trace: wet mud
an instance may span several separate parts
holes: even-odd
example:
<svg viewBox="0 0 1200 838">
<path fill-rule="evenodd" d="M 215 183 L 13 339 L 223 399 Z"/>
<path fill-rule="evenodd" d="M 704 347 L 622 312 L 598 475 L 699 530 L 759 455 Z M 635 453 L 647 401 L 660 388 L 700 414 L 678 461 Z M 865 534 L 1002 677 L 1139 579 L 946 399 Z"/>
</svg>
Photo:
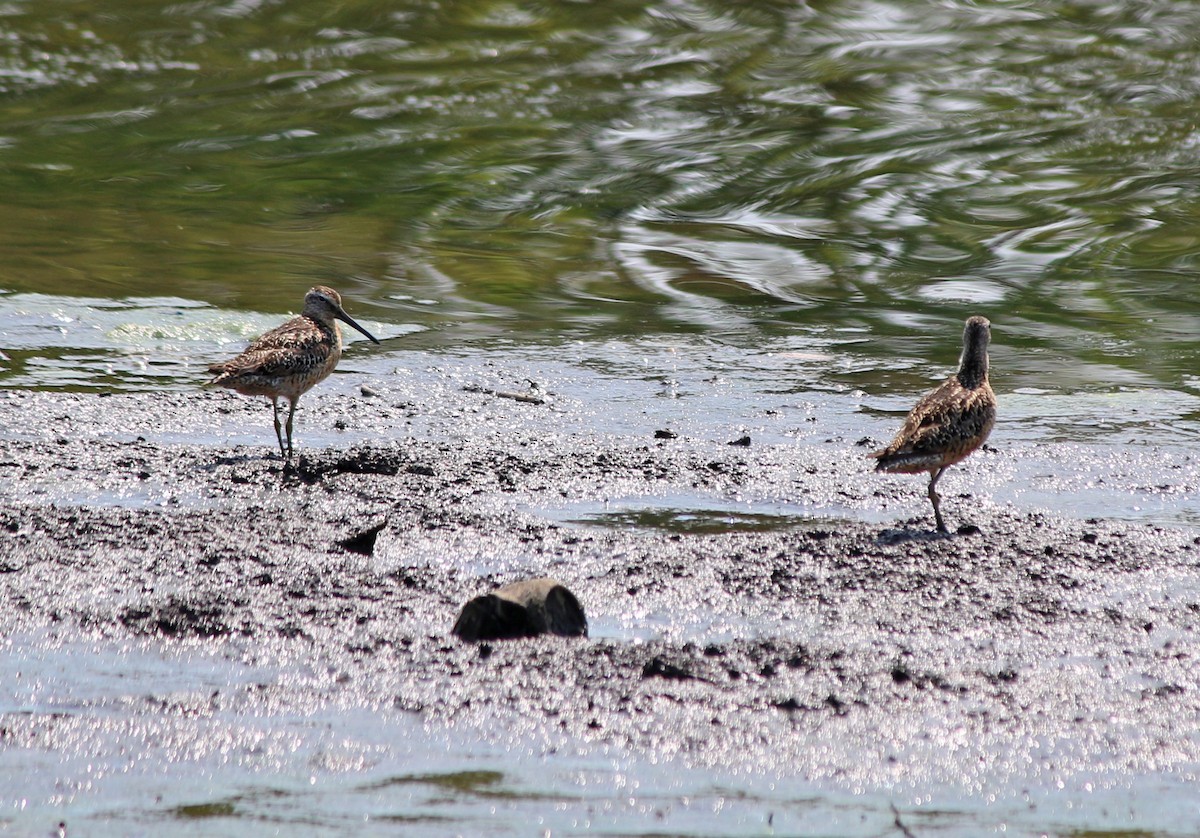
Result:
<svg viewBox="0 0 1200 838">
<path fill-rule="evenodd" d="M 656 436 L 651 425 L 642 438 L 553 430 L 555 416 L 520 414 L 545 407 L 465 394 L 493 427 L 491 434 L 360 439 L 340 447 L 305 447 L 286 468 L 271 452 L 268 423 L 260 446 L 234 447 L 160 442 L 141 431 L 163 410 L 214 416 L 232 403 L 218 396 L 168 396 L 16 395 L 0 404 L 9 432 L 0 444 L 0 634 L 119 644 L 147 638 L 278 671 L 279 678 L 125 707 L 131 717 L 176 718 L 174 736 L 200 739 L 212 732 L 185 720 L 217 711 L 258 718 L 280 712 L 359 707 L 418 719 L 427 730 L 452 729 L 492 742 L 533 742 L 546 751 L 575 746 L 792 776 L 845 789 L 891 789 L 948 785 L 967 795 L 1014 787 L 1107 782 L 1191 770 L 1200 754 L 1194 719 L 1200 716 L 1200 548 L 1192 531 L 1094 519 L 1078 520 L 982 502 L 948 482 L 943 506 L 954 534 L 934 534 L 931 515 L 879 523 L 855 519 L 852 509 L 880 509 L 923 492 L 923 482 L 876 479 L 853 441 L 751 447 Z M 464 603 L 505 583 L 552 576 L 579 596 L 592 636 L 464 643 L 449 632 Z M 696 500 L 792 500 L 808 513 L 777 517 L 769 527 L 687 529 L 572 524 L 564 506 L 684 493 Z M 79 740 L 81 720 L 66 713 L 7 714 L 1 734 L 6 749 L 39 750 Z M 90 435 L 70 433 L 70 421 L 95 409 L 103 401 L 104 426 Z M 1006 456 L 994 447 L 964 469 Z"/>
</svg>

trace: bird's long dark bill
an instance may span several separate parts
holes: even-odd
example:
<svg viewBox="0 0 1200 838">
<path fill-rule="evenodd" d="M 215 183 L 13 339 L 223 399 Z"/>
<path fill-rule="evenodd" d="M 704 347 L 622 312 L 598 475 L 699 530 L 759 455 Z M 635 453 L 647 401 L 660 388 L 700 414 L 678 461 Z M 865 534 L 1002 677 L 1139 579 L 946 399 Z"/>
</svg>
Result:
<svg viewBox="0 0 1200 838">
<path fill-rule="evenodd" d="M 339 310 L 336 316 L 370 339 L 370 340 L 379 345 L 380 341 L 371 334 L 363 327 L 347 314 L 343 311 Z"/>
</svg>

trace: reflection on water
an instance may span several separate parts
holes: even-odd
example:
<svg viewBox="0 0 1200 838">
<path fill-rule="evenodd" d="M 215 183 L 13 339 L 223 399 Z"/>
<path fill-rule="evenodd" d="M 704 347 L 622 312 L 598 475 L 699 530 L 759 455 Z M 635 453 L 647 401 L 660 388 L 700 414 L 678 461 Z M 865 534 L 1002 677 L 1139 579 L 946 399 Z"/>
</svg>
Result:
<svg viewBox="0 0 1200 838">
<path fill-rule="evenodd" d="M 811 328 L 864 328 L 873 339 L 846 351 L 868 369 L 936 352 L 968 312 L 991 316 L 1010 386 L 1092 387 L 1110 382 L 1179 387 L 1194 364 L 1200 307 L 1191 291 L 1198 248 L 1195 102 L 1200 55 L 1193 39 L 1200 10 L 1187 4 L 996 6 L 872 2 L 792 3 L 622 0 L 612 3 L 407 2 L 122 3 L 7 4 L 0 14 L 0 181 L 6 197 L 1 289 L 113 299 L 170 296 L 237 309 L 283 313 L 314 280 L 339 286 L 368 317 L 431 326 L 447 346 L 482 336 L 618 336 L 685 329 L 749 344 Z"/>
</svg>

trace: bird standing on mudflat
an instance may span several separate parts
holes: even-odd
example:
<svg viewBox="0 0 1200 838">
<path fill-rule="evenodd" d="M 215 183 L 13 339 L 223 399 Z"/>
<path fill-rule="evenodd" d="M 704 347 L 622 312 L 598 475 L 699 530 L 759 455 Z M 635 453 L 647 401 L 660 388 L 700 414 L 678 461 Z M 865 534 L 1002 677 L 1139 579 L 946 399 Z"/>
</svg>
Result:
<svg viewBox="0 0 1200 838">
<path fill-rule="evenodd" d="M 216 376 L 207 384 L 222 386 L 247 396 L 264 396 L 271 399 L 274 411 L 274 426 L 282 456 L 289 459 L 292 454 L 293 417 L 299 397 L 328 376 L 336 367 L 342 352 L 341 332 L 336 320 L 342 320 L 377 344 L 378 340 L 348 315 L 342 307 L 340 295 L 333 289 L 317 285 L 307 292 L 301 314 L 256 339 L 242 353 L 232 360 L 210 366 L 208 370 Z M 290 405 L 286 420 L 286 450 L 279 415 L 279 398 L 287 399 Z"/>
<path fill-rule="evenodd" d="M 938 532 L 947 532 L 940 510 L 940 498 L 935 489 L 936 483 L 946 468 L 964 459 L 986 440 L 994 425 L 996 416 L 996 398 L 988 380 L 989 362 L 990 322 L 982 316 L 972 316 L 966 321 L 963 337 L 963 349 L 958 372 L 920 400 L 908 415 L 902 428 L 887 447 L 870 455 L 877 460 L 876 471 L 906 474 L 929 472 L 928 496 L 932 504 Z"/>
</svg>

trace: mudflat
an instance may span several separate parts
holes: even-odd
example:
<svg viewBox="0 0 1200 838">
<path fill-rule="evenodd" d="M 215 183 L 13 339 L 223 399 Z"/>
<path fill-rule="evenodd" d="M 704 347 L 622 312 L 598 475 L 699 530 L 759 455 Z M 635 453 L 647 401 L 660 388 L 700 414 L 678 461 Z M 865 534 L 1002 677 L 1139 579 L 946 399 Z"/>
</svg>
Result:
<svg viewBox="0 0 1200 838">
<path fill-rule="evenodd" d="M 923 481 L 879 480 L 854 442 L 748 446 L 646 433 L 643 437 L 562 429 L 545 406 L 462 392 L 467 415 L 425 438 L 365 430 L 346 445 L 306 445 L 302 415 L 297 458 L 287 467 L 272 450 L 267 407 L 219 394 L 97 395 L 8 392 L 0 401 L 0 602 L 0 630 L 12 655 L 22 645 L 125 644 L 147 640 L 278 672 L 274 679 L 184 688 L 153 700 L 99 699 L 84 713 L 29 707 L 5 714 L 0 738 L 9 754 L 43 754 L 99 742 L 97 758 L 170 761 L 218 747 L 255 749 L 253 758 L 287 760 L 287 742 L 241 741 L 227 731 L 229 719 L 261 720 L 283 713 L 370 711 L 417 721 L 424 731 L 555 750 L 607 748 L 642 759 L 774 774 L 825 787 L 904 796 L 930 788 L 983 796 L 1007 790 L 1069 788 L 1176 777 L 1180 796 L 1200 756 L 1200 655 L 1200 550 L 1190 530 L 1055 515 L 984 503 L 963 491 L 945 493 L 950 535 L 934 534 L 931 516 L 877 523 L 900 495 L 923 502 Z M 534 576 L 554 576 L 576 594 L 588 615 L 591 637 L 464 643 L 449 633 L 462 604 L 498 585 Z M 227 447 L 150 439 L 145 429 L 226 422 L 230 412 L 263 425 L 262 445 Z M 383 394 L 332 396 L 327 422 L 400 428 L 409 414 Z M 693 514 L 640 514 L 622 499 L 693 498 Z M 991 448 L 958 468 L 986 470 L 1005 453 Z M 114 711 L 137 735 L 112 735 Z M 733 513 L 763 500 L 772 515 Z M 703 498 L 729 514 L 702 515 Z M 370 759 L 328 768 L 353 773 Z M 381 731 L 375 750 L 394 746 Z"/>
</svg>

